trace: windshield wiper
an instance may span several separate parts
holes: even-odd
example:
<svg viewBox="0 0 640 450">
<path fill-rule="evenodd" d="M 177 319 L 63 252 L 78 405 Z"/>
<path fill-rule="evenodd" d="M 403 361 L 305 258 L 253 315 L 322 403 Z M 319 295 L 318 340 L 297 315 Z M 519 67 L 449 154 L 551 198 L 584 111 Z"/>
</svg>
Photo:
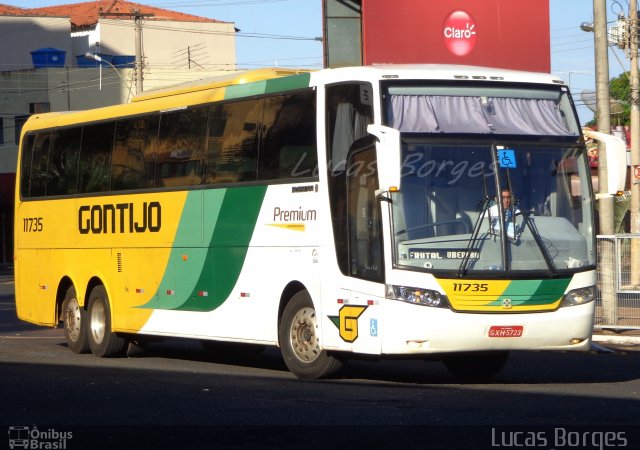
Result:
<svg viewBox="0 0 640 450">
<path fill-rule="evenodd" d="M 534 222 L 526 212 L 521 211 L 524 221 L 525 225 L 530 229 L 536 243 L 536 244 L 541 252 L 545 262 L 549 270 L 554 277 L 557 276 L 557 269 L 549 252 L 543 241 L 541 236 L 536 227 Z"/>
<path fill-rule="evenodd" d="M 478 240 L 478 237 L 482 223 L 492 201 L 490 197 L 485 195 L 482 208 L 480 213 L 477 218 L 470 238 L 467 245 L 466 251 L 458 270 L 457 277 L 459 278 L 466 275 L 468 270 L 468 265 L 471 258 L 471 252 Z"/>
</svg>

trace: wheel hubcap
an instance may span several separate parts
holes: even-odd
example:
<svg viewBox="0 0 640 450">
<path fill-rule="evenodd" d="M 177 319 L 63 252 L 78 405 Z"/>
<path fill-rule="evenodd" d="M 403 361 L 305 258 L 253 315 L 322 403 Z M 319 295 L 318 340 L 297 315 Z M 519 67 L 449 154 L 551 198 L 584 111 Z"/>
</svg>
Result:
<svg viewBox="0 0 640 450">
<path fill-rule="evenodd" d="M 106 320 L 106 313 L 104 305 L 101 301 L 92 306 L 91 311 L 91 321 L 90 326 L 92 335 L 94 340 L 97 344 L 101 343 L 103 339 L 105 334 Z"/>
<path fill-rule="evenodd" d="M 316 333 L 317 325 L 317 320 L 314 309 L 308 308 L 303 308 L 296 313 L 292 322 L 290 333 L 290 343 L 296 357 L 303 362 L 312 362 L 319 356 L 320 352 L 319 344 Z"/>
<path fill-rule="evenodd" d="M 78 340 L 80 333 L 81 322 L 80 309 L 77 299 L 74 298 L 69 300 L 65 313 L 64 323 L 65 329 L 69 338 L 74 342 Z"/>
</svg>

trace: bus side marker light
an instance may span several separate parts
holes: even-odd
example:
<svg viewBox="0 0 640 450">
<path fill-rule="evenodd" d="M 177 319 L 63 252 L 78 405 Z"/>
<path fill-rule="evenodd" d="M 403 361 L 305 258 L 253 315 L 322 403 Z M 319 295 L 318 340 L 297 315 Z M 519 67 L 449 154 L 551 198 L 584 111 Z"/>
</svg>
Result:
<svg viewBox="0 0 640 450">
<path fill-rule="evenodd" d="M 166 293 L 168 295 L 175 295 L 175 290 L 167 290 Z"/>
<path fill-rule="evenodd" d="M 367 305 L 372 306 L 372 305 L 376 305 L 379 303 L 375 300 L 367 300 Z"/>
<path fill-rule="evenodd" d="M 137 288 L 136 291 L 136 293 L 140 294 L 144 293 L 144 289 L 140 288 Z"/>
<path fill-rule="evenodd" d="M 337 303 L 340 304 L 349 304 L 349 301 L 346 299 L 337 299 Z"/>
<path fill-rule="evenodd" d="M 199 297 L 208 297 L 208 291 L 199 291 L 198 294 Z"/>
<path fill-rule="evenodd" d="M 189 260 L 188 259 L 188 255 L 184 254 L 182 256 L 182 260 L 185 261 Z"/>
<path fill-rule="evenodd" d="M 586 339 L 574 338 L 570 340 L 570 344 L 572 345 L 576 345 L 582 343 Z"/>
<path fill-rule="evenodd" d="M 39 285 L 39 288 L 42 290 L 47 290 L 48 288 L 48 286 L 46 285 Z"/>
</svg>

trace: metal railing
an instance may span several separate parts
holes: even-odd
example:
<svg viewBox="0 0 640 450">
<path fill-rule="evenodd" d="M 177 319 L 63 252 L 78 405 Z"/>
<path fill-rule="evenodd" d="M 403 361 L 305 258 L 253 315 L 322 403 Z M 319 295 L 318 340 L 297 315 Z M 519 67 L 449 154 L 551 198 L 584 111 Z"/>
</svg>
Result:
<svg viewBox="0 0 640 450">
<path fill-rule="evenodd" d="M 598 258 L 596 308 L 594 328 L 599 329 L 608 329 L 621 330 L 640 329 L 640 270 L 638 259 L 634 261 L 632 256 L 640 258 L 640 234 L 616 234 L 618 235 L 597 236 Z M 603 283 L 607 282 L 603 276 L 603 264 L 611 264 L 608 258 L 612 256 L 613 263 L 613 278 L 611 287 L 614 293 L 613 301 L 603 301 L 602 294 Z"/>
</svg>

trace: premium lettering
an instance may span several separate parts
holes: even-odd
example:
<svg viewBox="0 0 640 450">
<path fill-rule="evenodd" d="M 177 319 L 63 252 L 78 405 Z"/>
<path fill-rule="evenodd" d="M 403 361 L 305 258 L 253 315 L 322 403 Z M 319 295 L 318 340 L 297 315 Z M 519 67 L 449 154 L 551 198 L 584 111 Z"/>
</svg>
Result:
<svg viewBox="0 0 640 450">
<path fill-rule="evenodd" d="M 293 221 L 316 221 L 316 210 L 303 210 L 300 206 L 298 210 L 282 210 L 278 207 L 275 207 L 273 213 L 273 220 L 276 221 L 286 222 Z"/>
<path fill-rule="evenodd" d="M 78 214 L 78 225 L 80 234 L 132 233 L 159 232 L 161 228 L 161 204 L 158 202 L 145 202 L 141 205 L 132 203 L 127 203 L 96 205 L 85 205 L 79 207 Z"/>
</svg>

